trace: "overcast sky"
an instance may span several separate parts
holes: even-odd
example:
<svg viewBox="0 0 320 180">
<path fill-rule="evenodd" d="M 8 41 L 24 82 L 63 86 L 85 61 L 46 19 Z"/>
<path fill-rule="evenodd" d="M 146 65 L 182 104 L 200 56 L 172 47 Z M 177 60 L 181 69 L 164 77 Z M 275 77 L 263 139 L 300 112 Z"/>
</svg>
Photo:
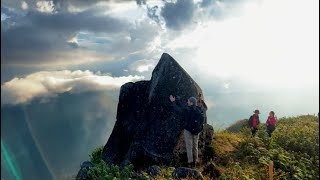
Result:
<svg viewBox="0 0 320 180">
<path fill-rule="evenodd" d="M 304 100 L 310 107 L 308 112 L 313 113 L 319 105 L 317 99 L 319 91 L 319 43 L 318 0 L 310 0 L 303 2 L 296 0 L 176 0 L 169 1 L 145 0 L 132 1 L 128 0 L 97 0 L 93 1 L 79 0 L 59 0 L 49 1 L 27 0 L 2 0 L 1 5 L 1 90 L 1 99 L 8 104 L 24 103 L 35 97 L 73 91 L 79 87 L 89 91 L 116 90 L 125 82 L 150 78 L 153 69 L 163 52 L 171 54 L 190 74 L 201 85 L 208 102 L 213 107 L 217 105 L 216 99 L 236 93 L 269 93 L 271 97 L 278 98 L 289 91 L 294 94 L 289 100 L 302 96 L 311 96 L 309 101 Z M 281 115 L 290 115 L 294 112 L 288 112 Z M 28 86 L 27 92 L 22 90 Z M 271 101 L 260 104 L 272 103 Z M 90 74 L 89 79 L 86 74 Z"/>
<path fill-rule="evenodd" d="M 61 93 L 61 86 L 57 85 L 57 80 L 65 86 L 63 92 L 71 90 L 73 86 L 93 86 L 88 81 L 107 84 L 120 83 L 142 79 L 149 79 L 153 68 L 163 52 L 168 52 L 201 84 L 205 94 L 211 95 L 213 91 L 234 92 L 283 91 L 304 89 L 300 93 L 313 92 L 314 97 L 318 96 L 319 76 L 319 51 L 318 0 L 310 0 L 303 2 L 296 0 L 176 0 L 169 1 L 143 0 L 132 1 L 126 0 L 96 0 L 92 1 L 80 0 L 59 0 L 49 1 L 27 0 L 1 0 L 1 60 L 2 90 L 1 97 L 7 103 L 13 103 L 22 102 L 21 98 L 27 100 L 46 93 L 33 93 L 45 91 L 52 93 Z M 96 78 L 75 81 L 70 75 L 77 72 L 82 73 L 86 71 Z M 47 74 L 40 80 L 36 78 L 43 73 Z M 26 92 L 21 92 L 26 85 L 30 89 Z M 71 80 L 67 84 L 62 81 L 67 79 Z M 213 96 L 211 101 L 215 101 Z"/>
</svg>

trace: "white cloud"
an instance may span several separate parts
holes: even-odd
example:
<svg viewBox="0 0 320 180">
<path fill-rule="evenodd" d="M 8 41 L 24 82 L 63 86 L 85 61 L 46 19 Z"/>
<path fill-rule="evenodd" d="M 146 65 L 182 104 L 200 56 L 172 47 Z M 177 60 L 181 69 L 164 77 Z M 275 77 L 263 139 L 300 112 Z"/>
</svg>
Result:
<svg viewBox="0 0 320 180">
<path fill-rule="evenodd" d="M 148 72 L 149 70 L 149 68 L 150 70 L 152 66 L 150 65 L 142 65 L 138 67 L 137 70 L 139 72 Z"/>
<path fill-rule="evenodd" d="M 1 22 L 6 20 L 8 17 L 6 14 L 2 13 L 1 14 Z"/>
<path fill-rule="evenodd" d="M 27 3 L 24 1 L 22 1 L 21 4 L 21 9 L 24 10 L 28 10 L 28 8 L 29 8 Z"/>
<path fill-rule="evenodd" d="M 230 87 L 230 83 L 226 83 L 223 85 L 225 89 L 229 89 Z"/>
<path fill-rule="evenodd" d="M 54 5 L 53 1 L 39 1 L 36 3 L 37 9 L 38 11 L 46 13 L 52 13 L 54 10 Z"/>
<path fill-rule="evenodd" d="M 78 44 L 79 42 L 78 41 L 78 37 L 75 35 L 71 36 L 67 41 L 69 43 L 73 43 Z"/>
<path fill-rule="evenodd" d="M 141 60 L 137 61 L 132 64 L 131 64 L 130 68 L 132 71 L 136 71 L 141 73 L 143 72 L 147 72 L 151 70 L 155 67 L 155 62 L 150 60 Z"/>
<path fill-rule="evenodd" d="M 34 73 L 27 76 L 23 78 L 15 78 L 1 85 L 1 102 L 4 104 L 14 104 L 25 103 L 35 98 L 40 97 L 46 98 L 55 96 L 60 93 L 70 92 L 71 93 L 77 93 L 93 91 L 113 91 L 118 90 L 124 84 L 128 82 L 137 81 L 145 78 L 142 76 L 137 76 L 117 77 L 113 77 L 109 75 L 101 75 L 101 73 L 95 73 L 88 71 L 83 71 L 79 70 L 75 71 L 63 70 L 65 71 L 43 71 Z"/>
</svg>

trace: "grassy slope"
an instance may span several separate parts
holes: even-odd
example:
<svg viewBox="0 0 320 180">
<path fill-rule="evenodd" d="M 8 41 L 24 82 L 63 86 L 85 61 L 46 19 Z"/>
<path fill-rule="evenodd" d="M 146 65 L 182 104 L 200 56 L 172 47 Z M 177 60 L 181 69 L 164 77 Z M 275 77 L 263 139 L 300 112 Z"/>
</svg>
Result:
<svg viewBox="0 0 320 180">
<path fill-rule="evenodd" d="M 222 132 L 217 132 L 213 141 L 216 159 L 215 160 L 216 163 L 220 168 L 225 169 L 221 179 L 268 179 L 268 165 L 271 160 L 274 161 L 275 169 L 274 179 L 319 179 L 319 122 L 317 117 L 313 116 L 299 116 L 301 117 L 285 118 L 279 119 L 276 129 L 270 139 L 265 132 L 265 125 L 261 124 L 257 137 L 252 138 L 250 135 L 250 130 L 244 126 L 240 131 L 231 133 L 226 131 Z"/>
<path fill-rule="evenodd" d="M 222 173 L 221 179 L 233 179 L 237 180 L 260 179 L 268 179 L 268 165 L 270 161 L 274 161 L 274 179 L 319 179 L 319 122 L 317 117 L 313 116 L 298 116 L 300 117 L 285 118 L 279 119 L 276 129 L 270 139 L 265 131 L 265 125 L 262 123 L 256 137 L 251 137 L 251 131 L 245 126 L 247 121 L 240 121 L 236 123 L 236 127 L 232 127 L 232 132 L 224 131 L 216 132 L 213 140 L 214 154 L 213 162 L 217 165 Z M 112 177 L 116 176 L 120 178 L 121 176 L 132 177 L 128 169 L 124 173 L 116 168 L 110 168 L 106 171 L 101 169 L 107 168 L 99 156 L 103 148 L 97 148 L 90 157 L 91 161 L 101 165 L 93 171 L 105 177 L 107 173 Z M 172 169 L 161 166 L 162 176 L 155 179 L 172 179 L 171 175 Z M 211 164 L 208 162 L 202 162 L 203 165 L 197 169 L 202 171 L 206 168 L 206 164 Z M 138 179 L 150 179 L 144 171 Z M 205 179 L 210 179 L 210 176 L 205 176 Z"/>
</svg>

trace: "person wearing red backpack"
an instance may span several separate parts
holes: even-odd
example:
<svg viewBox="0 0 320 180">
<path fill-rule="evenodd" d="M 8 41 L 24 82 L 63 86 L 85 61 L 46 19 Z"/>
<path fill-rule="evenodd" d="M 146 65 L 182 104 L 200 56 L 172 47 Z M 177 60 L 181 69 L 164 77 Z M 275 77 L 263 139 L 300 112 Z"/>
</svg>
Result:
<svg viewBox="0 0 320 180">
<path fill-rule="evenodd" d="M 272 133 L 275 129 L 276 121 L 277 123 L 277 118 L 275 116 L 274 110 L 273 112 L 272 110 L 269 114 L 269 116 L 266 122 L 267 130 L 268 135 L 269 133 L 269 137 L 271 137 Z"/>
<path fill-rule="evenodd" d="M 258 129 L 258 127 L 260 123 L 259 116 L 260 112 L 259 110 L 255 110 L 253 115 L 251 116 L 250 117 L 248 123 L 252 133 L 252 137 L 254 137 L 255 136 Z"/>
</svg>

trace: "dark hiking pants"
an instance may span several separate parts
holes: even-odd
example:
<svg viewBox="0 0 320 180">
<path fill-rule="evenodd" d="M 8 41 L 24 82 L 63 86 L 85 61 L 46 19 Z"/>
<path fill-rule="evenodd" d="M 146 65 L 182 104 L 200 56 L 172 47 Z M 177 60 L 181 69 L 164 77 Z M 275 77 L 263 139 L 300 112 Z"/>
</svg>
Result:
<svg viewBox="0 0 320 180">
<path fill-rule="evenodd" d="M 255 136 L 258 129 L 258 128 L 251 127 L 252 136 Z"/>
<path fill-rule="evenodd" d="M 272 134 L 272 133 L 275 129 L 275 126 L 273 126 L 269 125 L 268 127 L 267 125 L 267 132 L 269 136 L 270 138 Z"/>
</svg>

